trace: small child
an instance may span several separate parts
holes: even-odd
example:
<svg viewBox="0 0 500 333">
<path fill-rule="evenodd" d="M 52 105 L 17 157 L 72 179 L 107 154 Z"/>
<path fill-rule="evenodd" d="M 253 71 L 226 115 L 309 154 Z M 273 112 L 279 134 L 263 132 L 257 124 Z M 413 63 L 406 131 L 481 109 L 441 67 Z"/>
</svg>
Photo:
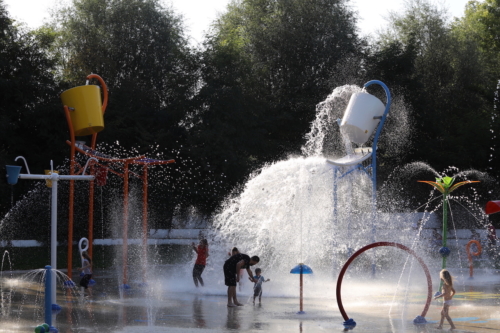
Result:
<svg viewBox="0 0 500 333">
<path fill-rule="evenodd" d="M 450 330 L 456 329 L 455 325 L 454 325 L 450 316 L 449 315 L 449 308 L 452 303 L 452 299 L 455 294 L 455 290 L 453 287 L 453 280 L 448 270 L 444 269 L 440 271 L 440 278 L 443 282 L 443 284 L 440 295 L 433 297 L 436 299 L 442 297 L 444 298 L 443 309 L 442 307 L 440 325 L 436 329 L 442 329 L 445 317 L 451 326 Z"/>
<path fill-rule="evenodd" d="M 92 277 L 92 271 L 91 269 L 92 265 L 92 261 L 90 257 L 87 252 L 88 251 L 83 251 L 82 254 L 82 266 L 79 270 L 84 274 L 80 281 L 79 285 L 88 290 L 89 296 L 92 296 L 92 290 L 88 288 L 90 281 Z"/>
<path fill-rule="evenodd" d="M 197 254 L 197 258 L 195 264 L 193 268 L 193 273 L 192 273 L 195 286 L 198 287 L 198 281 L 203 288 L 204 282 L 201 276 L 205 268 L 207 259 L 209 255 L 208 247 L 208 243 L 206 239 L 202 239 L 196 248 L 195 243 L 192 243 L 192 248 Z"/>
<path fill-rule="evenodd" d="M 266 279 L 262 276 L 261 275 L 261 270 L 260 268 L 256 268 L 255 271 L 256 276 L 254 276 L 254 280 L 258 281 L 254 283 L 254 295 L 253 304 L 255 304 L 255 300 L 258 295 L 259 298 L 259 303 L 261 303 L 262 289 L 262 283 L 265 282 L 269 282 L 270 280 L 271 279 L 264 280 Z M 249 280 L 252 281 L 252 278 L 249 277 Z"/>
</svg>

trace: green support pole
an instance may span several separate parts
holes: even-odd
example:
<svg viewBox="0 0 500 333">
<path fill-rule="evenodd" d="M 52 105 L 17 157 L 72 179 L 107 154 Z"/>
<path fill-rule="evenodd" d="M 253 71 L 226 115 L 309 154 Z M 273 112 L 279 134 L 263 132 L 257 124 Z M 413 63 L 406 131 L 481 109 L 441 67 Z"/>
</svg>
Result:
<svg viewBox="0 0 500 333">
<path fill-rule="evenodd" d="M 418 181 L 421 182 L 426 183 L 432 186 L 438 190 L 443 194 L 443 223 L 442 248 L 447 248 L 447 220 L 448 194 L 455 190 L 457 188 L 466 184 L 480 182 L 478 181 L 464 181 L 454 184 L 453 185 L 455 178 L 453 178 L 445 176 L 446 177 L 436 178 L 436 182 L 432 181 Z M 446 261 L 448 253 L 442 253 L 442 269 L 446 269 Z M 441 281 L 440 286 L 440 290 L 442 289 L 443 281 Z"/>
<path fill-rule="evenodd" d="M 447 208 L 448 204 L 447 199 L 447 193 L 443 193 L 443 230 L 442 243 L 442 247 L 447 247 Z M 442 261 L 442 269 L 446 269 L 446 262 L 447 256 L 443 256 Z"/>
<path fill-rule="evenodd" d="M 448 204 L 447 199 L 447 192 L 443 193 L 443 230 L 442 243 L 442 247 L 446 247 L 447 245 L 447 208 Z M 446 262 L 447 256 L 443 256 L 442 261 L 442 269 L 446 269 Z M 439 291 L 442 290 L 443 283 L 442 279 L 440 282 Z"/>
</svg>

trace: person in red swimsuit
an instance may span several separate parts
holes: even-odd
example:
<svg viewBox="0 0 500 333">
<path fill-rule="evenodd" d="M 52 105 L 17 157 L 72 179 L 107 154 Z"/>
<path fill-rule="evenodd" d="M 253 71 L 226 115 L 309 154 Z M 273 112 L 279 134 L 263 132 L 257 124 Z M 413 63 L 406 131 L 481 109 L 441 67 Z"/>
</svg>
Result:
<svg viewBox="0 0 500 333">
<path fill-rule="evenodd" d="M 205 268 L 206 264 L 206 260 L 209 255 L 208 247 L 208 243 L 206 239 L 202 239 L 196 248 L 194 241 L 192 244 L 193 249 L 197 254 L 197 258 L 193 270 L 193 278 L 195 286 L 198 287 L 198 282 L 203 286 L 205 285 L 201 276 Z"/>
</svg>

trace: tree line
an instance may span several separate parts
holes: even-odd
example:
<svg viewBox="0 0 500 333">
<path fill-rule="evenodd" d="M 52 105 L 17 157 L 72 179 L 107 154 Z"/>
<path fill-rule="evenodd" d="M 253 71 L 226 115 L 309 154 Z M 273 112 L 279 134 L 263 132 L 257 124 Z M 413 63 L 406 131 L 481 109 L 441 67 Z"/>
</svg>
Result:
<svg viewBox="0 0 500 333">
<path fill-rule="evenodd" d="M 233 0 L 212 24 L 201 45 L 191 45 L 181 16 L 157 0 L 75 0 L 58 11 L 51 22 L 33 31 L 13 20 L 0 0 L 0 127 L 0 165 L 12 164 L 18 154 L 27 157 L 33 172 L 42 172 L 52 158 L 56 165 L 67 166 L 69 150 L 65 142 L 69 137 L 59 96 L 65 89 L 83 84 L 87 74 L 95 73 L 103 77 L 109 88 L 109 105 L 105 115 L 105 130 L 98 135 L 99 148 L 122 155 L 129 152 L 162 158 L 176 158 L 177 164 L 160 169 L 151 183 L 150 204 L 158 217 L 157 227 L 168 227 L 173 219 L 191 214 L 210 217 L 225 199 L 238 192 L 250 174 L 266 164 L 300 153 L 318 104 L 336 87 L 347 84 L 361 85 L 372 79 L 382 80 L 410 111 L 413 142 L 400 160 L 381 150 L 379 157 L 379 177 L 384 180 L 397 165 L 422 160 L 440 171 L 452 165 L 462 170 L 476 168 L 498 178 L 497 134 L 500 129 L 498 115 L 498 81 L 500 77 L 500 0 L 469 1 L 462 17 L 457 20 L 428 0 L 410 0 L 402 13 L 390 13 L 387 29 L 369 37 L 360 36 L 355 13 L 347 0 Z M 3 216 L 33 187 L 31 182 L 20 182 L 16 187 L 0 184 L 0 212 Z M 108 196 L 103 205 L 110 205 L 118 194 Z"/>
</svg>

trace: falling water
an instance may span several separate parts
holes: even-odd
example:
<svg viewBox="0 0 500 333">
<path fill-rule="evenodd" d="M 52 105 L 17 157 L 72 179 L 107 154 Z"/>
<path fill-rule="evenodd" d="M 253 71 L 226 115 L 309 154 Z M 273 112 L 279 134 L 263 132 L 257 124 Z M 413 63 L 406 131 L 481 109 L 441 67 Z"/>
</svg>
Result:
<svg viewBox="0 0 500 333">
<path fill-rule="evenodd" d="M 349 248 L 358 248 L 372 238 L 372 229 L 373 225 L 371 191 L 372 184 L 370 178 L 365 172 L 352 170 L 350 174 L 337 181 L 337 202 L 334 204 L 334 170 L 326 161 L 326 157 L 335 156 L 342 156 L 353 152 L 352 143 L 346 141 L 340 133 L 337 119 L 341 118 L 352 94 L 361 91 L 360 87 L 348 85 L 336 88 L 326 100 L 316 106 L 316 118 L 311 125 L 311 132 L 305 136 L 307 141 L 302 149 L 303 156 L 298 156 L 266 165 L 252 175 L 239 196 L 227 200 L 222 210 L 215 218 L 212 240 L 221 245 L 212 248 L 223 248 L 218 255 L 222 258 L 230 247 L 237 246 L 243 253 L 260 256 L 262 260 L 259 266 L 273 274 L 285 273 L 301 261 L 312 267 L 317 275 L 332 278 L 332 261 L 334 272 L 346 260 Z M 381 217 L 376 221 L 380 229 L 377 236 L 384 240 L 399 240 L 407 235 L 402 232 L 394 232 L 402 227 L 387 217 Z M 407 130 L 408 116 L 405 108 L 397 103 L 393 117 L 401 120 L 401 126 Z M 381 137 L 380 145 L 384 145 L 395 140 L 388 135 Z M 398 130 L 401 141 L 406 142 L 411 135 Z M 403 152 L 386 148 L 388 153 L 403 155 Z"/>
<path fill-rule="evenodd" d="M 9 252 L 6 249 L 3 254 L 0 269 L 0 299 L 1 315 L 4 316 L 9 314 L 11 305 L 13 292 L 13 285 L 11 282 L 9 291 L 4 291 L 4 285 L 6 280 L 4 277 L 4 268 L 6 258 L 8 261 L 9 277 L 12 281 L 12 265 Z"/>
</svg>

